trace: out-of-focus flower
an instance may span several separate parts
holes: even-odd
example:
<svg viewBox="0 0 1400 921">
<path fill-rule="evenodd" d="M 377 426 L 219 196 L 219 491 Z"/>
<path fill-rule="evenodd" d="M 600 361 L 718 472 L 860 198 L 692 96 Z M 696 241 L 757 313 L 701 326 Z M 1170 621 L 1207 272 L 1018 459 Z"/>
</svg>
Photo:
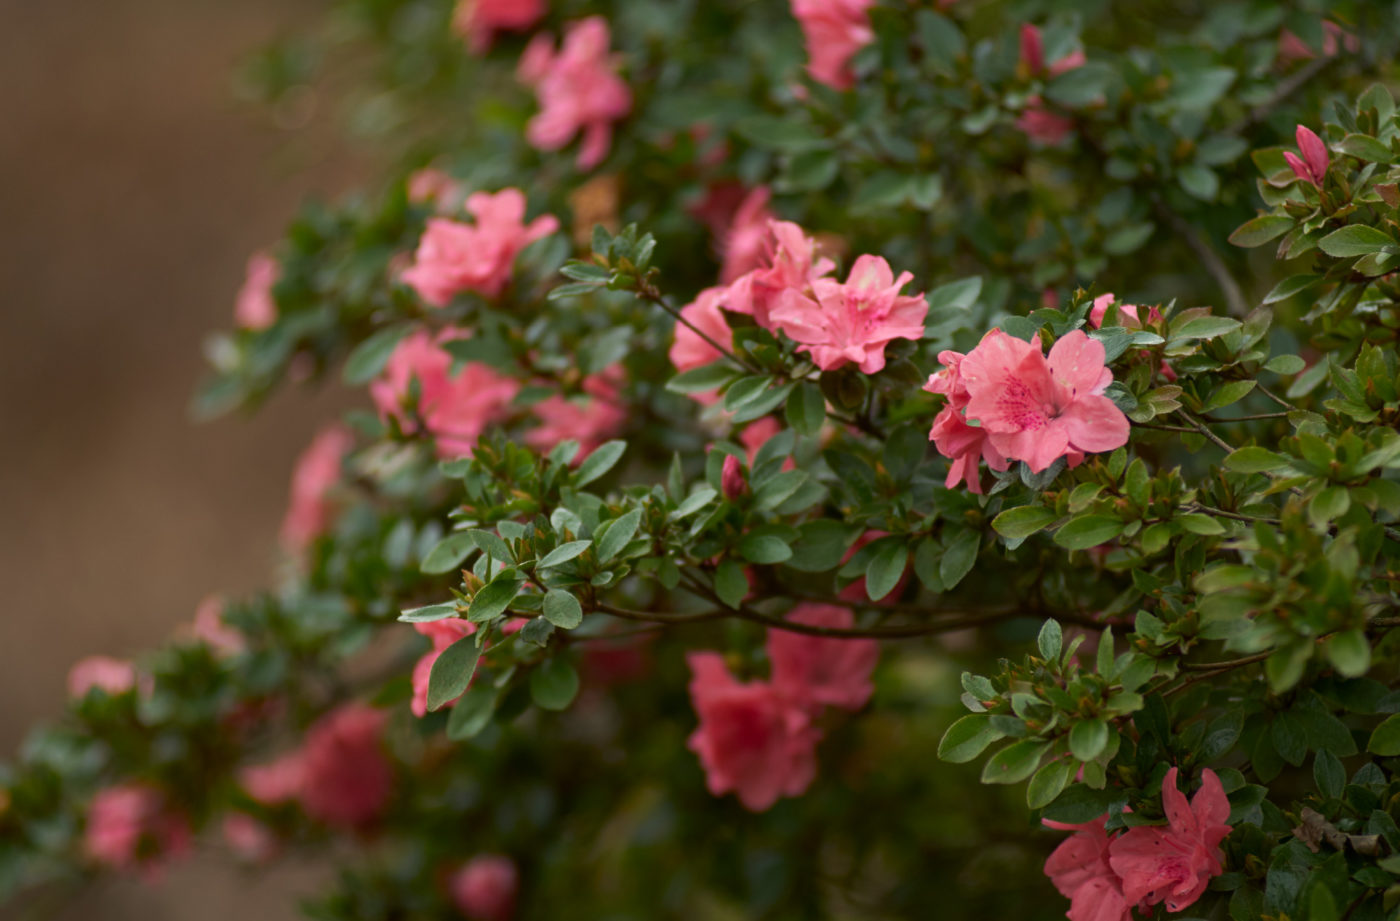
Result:
<svg viewBox="0 0 1400 921">
<path fill-rule="evenodd" d="M 278 313 L 272 290 L 280 275 L 280 266 L 272 256 L 265 252 L 257 252 L 250 257 L 247 264 L 244 282 L 236 298 L 234 315 L 236 324 L 242 328 L 253 330 L 265 329 L 275 323 Z"/>
<path fill-rule="evenodd" d="M 824 637 L 770 628 L 767 637 L 767 651 L 772 667 L 772 685 L 791 701 L 812 710 L 830 706 L 854 711 L 862 708 L 874 693 L 871 678 L 879 657 L 879 644 L 873 639 Z M 786 619 L 812 626 L 850 630 L 854 625 L 854 616 L 848 608 L 816 603 L 804 603 L 796 606 Z"/>
<path fill-rule="evenodd" d="M 329 529 L 335 512 L 335 505 L 331 498 L 334 487 L 340 482 L 342 462 L 353 446 L 354 440 L 348 429 L 338 425 L 333 425 L 321 430 L 297 461 L 291 484 L 290 501 L 281 527 L 280 540 L 289 552 L 299 553 Z"/>
<path fill-rule="evenodd" d="M 70 696 L 80 699 L 95 687 L 110 695 L 118 695 L 137 687 L 138 675 L 135 665 L 129 661 L 106 656 L 91 656 L 77 661 L 70 669 L 67 682 Z"/>
<path fill-rule="evenodd" d="M 387 808 L 393 785 L 393 769 L 384 751 L 381 737 L 385 720 L 384 712 L 360 703 L 342 705 L 309 728 L 303 750 L 305 775 L 300 797 L 304 811 L 314 819 L 342 828 L 363 829 L 374 824 Z"/>
<path fill-rule="evenodd" d="M 85 853 L 96 862 L 117 870 L 142 870 L 149 876 L 156 874 L 164 862 L 187 852 L 191 848 L 192 834 L 187 821 L 170 809 L 166 796 L 159 790 L 143 783 L 125 783 L 98 791 L 88 810 L 83 842 Z"/>
<path fill-rule="evenodd" d="M 561 149 L 581 132 L 582 142 L 576 164 L 580 170 L 591 170 L 603 161 L 611 145 L 613 123 L 627 115 L 632 107 L 631 89 L 617 76 L 618 62 L 609 52 L 610 36 L 606 20 L 600 16 L 593 16 L 573 24 L 567 29 L 562 46 L 556 54 L 552 36 L 541 35 L 532 40 L 521 59 L 517 71 L 519 80 L 534 87 L 541 109 L 527 125 L 527 139 L 537 148 L 548 151 Z"/>
<path fill-rule="evenodd" d="M 527 30 L 536 24 L 544 15 L 546 8 L 544 0 L 458 0 L 453 16 L 453 29 L 466 41 L 473 52 L 479 54 L 488 50 L 497 32 L 506 31 L 518 32 Z"/>
<path fill-rule="evenodd" d="M 560 442 L 571 439 L 579 442 L 580 449 L 574 460 L 579 463 L 601 444 L 618 434 L 626 424 L 627 412 L 620 393 L 624 372 L 620 365 L 615 365 L 600 373 L 589 376 L 582 383 L 583 397 L 571 397 L 555 394 L 533 405 L 531 411 L 539 424 L 524 435 L 525 442 L 538 450 L 547 452 Z"/>
<path fill-rule="evenodd" d="M 854 83 L 854 76 L 849 65 L 850 60 L 859 50 L 874 40 L 874 33 L 869 21 L 869 11 L 875 0 L 791 0 L 792 12 L 803 30 L 809 60 L 807 70 L 813 80 L 838 90 L 850 89 Z"/>
<path fill-rule="evenodd" d="M 462 915 L 473 921 L 509 921 L 514 916 L 519 883 L 517 867 L 510 858 L 500 855 L 480 855 L 473 858 L 453 875 L 449 887 L 455 905 Z"/>
</svg>

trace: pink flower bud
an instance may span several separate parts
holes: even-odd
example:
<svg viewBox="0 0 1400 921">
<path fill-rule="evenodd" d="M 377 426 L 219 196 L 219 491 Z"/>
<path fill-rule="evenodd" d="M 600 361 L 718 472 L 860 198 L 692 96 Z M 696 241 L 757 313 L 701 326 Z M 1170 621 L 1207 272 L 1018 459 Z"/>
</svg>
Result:
<svg viewBox="0 0 1400 921">
<path fill-rule="evenodd" d="M 1326 173 L 1330 165 L 1330 158 L 1325 144 L 1317 134 L 1303 125 L 1297 125 L 1296 140 L 1302 155 L 1302 160 L 1287 151 L 1285 157 L 1293 171 L 1302 179 L 1321 189 L 1324 182 Z"/>
<path fill-rule="evenodd" d="M 1020 33 L 1020 53 L 1021 59 L 1032 76 L 1040 74 L 1044 69 L 1044 61 L 1042 37 L 1039 28 L 1030 24 L 1023 24 Z"/>
<path fill-rule="evenodd" d="M 735 501 L 747 491 L 747 482 L 739 458 L 729 454 L 725 459 L 722 470 L 721 485 L 725 498 L 731 501 Z"/>
</svg>

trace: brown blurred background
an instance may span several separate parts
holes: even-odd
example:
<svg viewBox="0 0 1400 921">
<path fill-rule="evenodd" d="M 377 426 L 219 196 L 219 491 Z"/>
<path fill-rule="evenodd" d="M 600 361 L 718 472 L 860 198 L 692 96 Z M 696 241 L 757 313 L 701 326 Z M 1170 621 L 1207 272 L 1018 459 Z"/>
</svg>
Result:
<svg viewBox="0 0 1400 921">
<path fill-rule="evenodd" d="M 69 663 L 88 654 L 130 655 L 159 642 L 210 592 L 239 593 L 266 582 L 293 459 L 336 398 L 285 395 L 255 418 L 190 423 L 186 404 L 201 370 L 201 341 L 208 330 L 227 324 L 247 254 L 273 240 L 307 194 L 333 195 L 351 185 L 358 170 L 339 143 L 330 104 L 320 103 L 308 126 L 293 134 L 277 129 L 263 113 L 234 103 L 230 77 L 239 58 L 279 35 L 316 20 L 318 0 L 0 0 L 0 491 L 0 579 L 7 608 L 0 625 L 0 760 L 12 755 L 28 726 L 59 712 Z M 226 864 L 211 847 L 156 886 L 121 880 L 80 895 L 54 916 L 65 919 L 291 919 L 296 899 L 318 874 L 305 867 L 281 867 L 252 878 Z"/>
</svg>

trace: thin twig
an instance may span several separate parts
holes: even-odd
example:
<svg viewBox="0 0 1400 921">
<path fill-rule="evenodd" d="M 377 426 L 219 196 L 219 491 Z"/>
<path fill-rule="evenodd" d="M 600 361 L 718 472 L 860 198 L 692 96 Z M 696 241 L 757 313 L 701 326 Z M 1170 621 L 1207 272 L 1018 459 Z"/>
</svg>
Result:
<svg viewBox="0 0 1400 921">
<path fill-rule="evenodd" d="M 1238 121 L 1226 129 L 1227 134 L 1239 134 L 1268 116 L 1275 107 L 1315 78 L 1336 56 L 1321 55 L 1291 76 L 1280 82 L 1272 94 Z"/>
<path fill-rule="evenodd" d="M 1215 251 L 1201 236 L 1197 229 L 1173 209 L 1158 195 L 1154 193 L 1151 198 L 1157 213 L 1193 252 L 1224 293 L 1230 314 L 1243 318 L 1251 311 L 1238 283 Z"/>
<path fill-rule="evenodd" d="M 668 304 L 661 294 L 645 287 L 637 292 L 638 297 L 660 307 L 672 316 L 675 320 L 688 328 L 712 347 L 742 368 L 753 373 L 761 373 L 759 369 L 754 367 L 740 358 L 729 348 L 722 345 L 682 315 L 680 311 Z"/>
</svg>

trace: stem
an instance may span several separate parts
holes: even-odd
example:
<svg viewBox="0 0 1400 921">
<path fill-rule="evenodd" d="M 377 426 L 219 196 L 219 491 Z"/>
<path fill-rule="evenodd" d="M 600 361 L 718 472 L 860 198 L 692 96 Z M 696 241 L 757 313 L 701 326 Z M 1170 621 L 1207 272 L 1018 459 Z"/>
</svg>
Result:
<svg viewBox="0 0 1400 921">
<path fill-rule="evenodd" d="M 1231 454 L 1235 449 L 1198 420 L 1193 417 L 1184 411 L 1180 411 L 1181 414 L 1196 431 L 1204 436 L 1227 453 L 1225 454 Z"/>
<path fill-rule="evenodd" d="M 760 369 L 754 367 L 738 357 L 731 349 L 723 346 L 683 316 L 680 311 L 669 305 L 659 293 L 649 288 L 641 288 L 636 293 L 638 297 L 660 307 L 668 313 L 678 322 L 685 326 L 701 338 L 708 344 L 740 367 L 752 373 L 761 373 Z"/>
<path fill-rule="evenodd" d="M 1156 212 L 1172 229 L 1192 251 L 1221 289 L 1227 302 L 1230 313 L 1238 317 L 1244 317 L 1251 311 L 1240 287 L 1227 267 L 1214 250 L 1201 236 L 1197 230 L 1158 195 L 1154 193 L 1152 199 Z"/>
</svg>

